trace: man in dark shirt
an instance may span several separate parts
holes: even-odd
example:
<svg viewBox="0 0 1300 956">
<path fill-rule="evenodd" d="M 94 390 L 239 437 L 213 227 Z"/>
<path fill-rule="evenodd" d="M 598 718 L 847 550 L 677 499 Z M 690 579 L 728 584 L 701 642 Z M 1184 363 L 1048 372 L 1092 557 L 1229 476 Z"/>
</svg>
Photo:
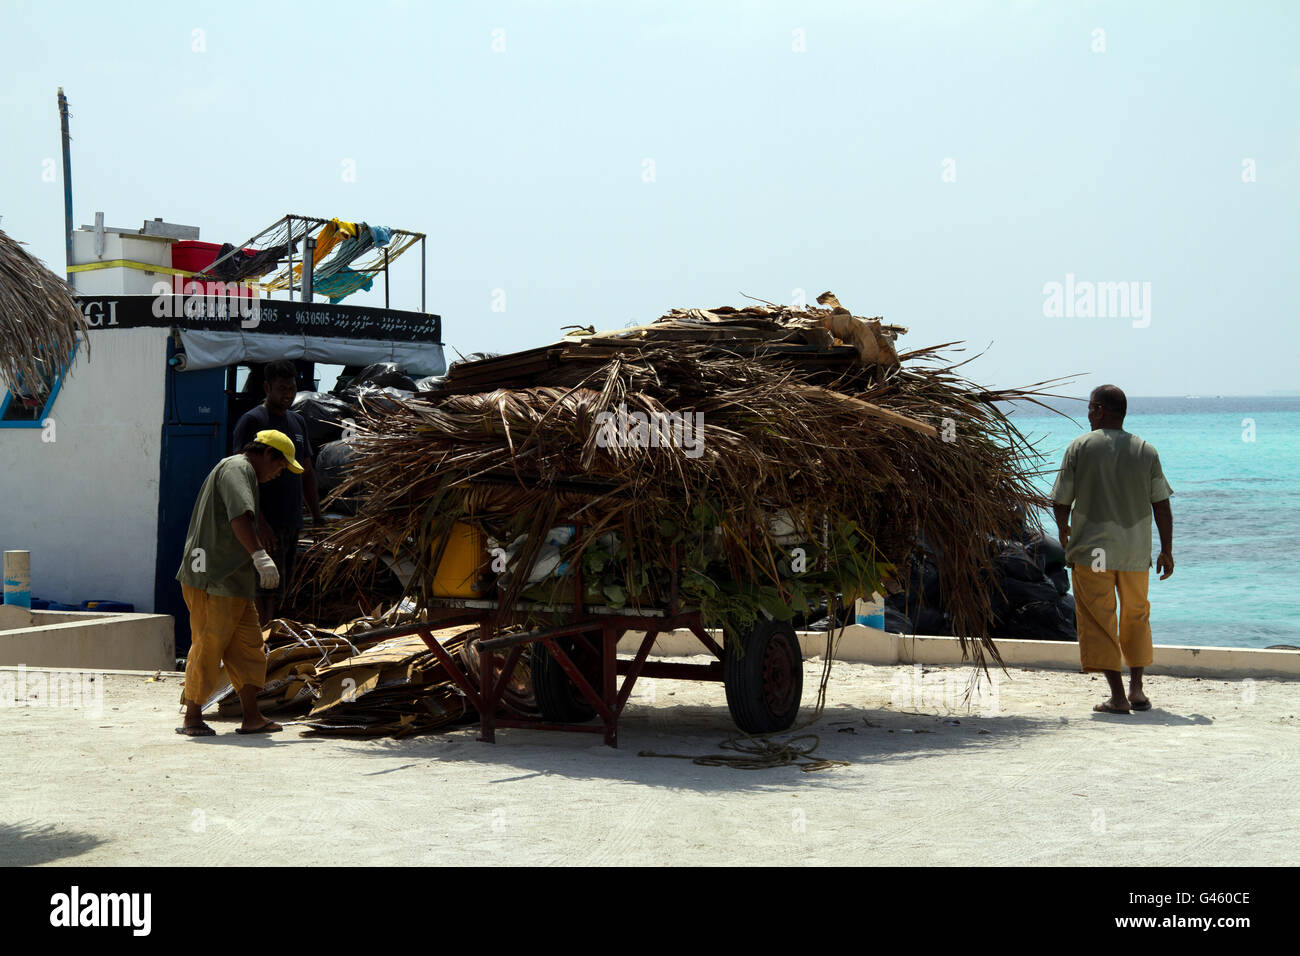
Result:
<svg viewBox="0 0 1300 956">
<path fill-rule="evenodd" d="M 256 603 L 262 627 L 268 626 L 289 586 L 294 569 L 299 535 L 302 525 L 302 502 L 305 497 L 315 522 L 320 524 L 321 519 L 316 478 L 312 464 L 312 451 L 304 419 L 290 409 L 297 392 L 297 373 L 292 361 L 283 360 L 270 363 L 265 367 L 263 387 L 266 397 L 264 402 L 243 415 L 234 429 L 234 448 L 243 448 L 261 430 L 272 429 L 285 433 L 294 443 L 297 461 L 301 463 L 303 470 L 301 477 L 288 471 L 260 486 L 262 511 L 267 523 L 258 532 L 268 539 L 265 546 L 280 570 L 280 584 L 275 590 L 258 589 Z"/>
</svg>

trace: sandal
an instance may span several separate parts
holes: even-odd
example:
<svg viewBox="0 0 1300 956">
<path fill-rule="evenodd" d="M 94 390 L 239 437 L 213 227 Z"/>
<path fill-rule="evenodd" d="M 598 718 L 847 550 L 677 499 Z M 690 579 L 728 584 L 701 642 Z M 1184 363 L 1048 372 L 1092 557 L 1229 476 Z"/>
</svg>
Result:
<svg viewBox="0 0 1300 956">
<path fill-rule="evenodd" d="M 177 734 L 192 737 L 198 737 L 215 736 L 216 732 L 209 726 L 205 724 L 201 724 L 196 726 L 183 725 L 174 729 Z"/>
<path fill-rule="evenodd" d="M 1115 714 L 1127 714 L 1131 713 L 1131 708 L 1119 708 L 1112 705 L 1109 698 L 1101 703 L 1094 706 L 1093 712 Z"/>
<path fill-rule="evenodd" d="M 283 730 L 282 726 L 268 719 L 261 727 L 249 729 L 237 728 L 236 733 L 243 735 L 278 732 Z"/>
</svg>

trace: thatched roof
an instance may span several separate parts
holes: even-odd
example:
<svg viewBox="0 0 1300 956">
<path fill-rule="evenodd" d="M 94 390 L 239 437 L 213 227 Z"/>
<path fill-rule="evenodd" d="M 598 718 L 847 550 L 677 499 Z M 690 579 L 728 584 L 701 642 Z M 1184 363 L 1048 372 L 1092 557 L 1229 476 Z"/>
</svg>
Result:
<svg viewBox="0 0 1300 956">
<path fill-rule="evenodd" d="M 0 229 L 0 384 L 14 388 L 21 379 L 24 383 L 42 382 L 51 356 L 59 366 L 72 354 L 79 333 L 87 330 L 87 324 L 70 286 L 27 252 L 20 243 Z"/>
</svg>

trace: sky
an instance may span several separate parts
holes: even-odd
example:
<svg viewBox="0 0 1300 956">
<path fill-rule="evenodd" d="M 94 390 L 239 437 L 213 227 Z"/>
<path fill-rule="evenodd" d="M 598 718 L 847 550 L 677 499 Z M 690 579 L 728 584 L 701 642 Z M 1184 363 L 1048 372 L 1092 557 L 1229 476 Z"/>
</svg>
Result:
<svg viewBox="0 0 1300 956">
<path fill-rule="evenodd" d="M 200 226 L 202 240 L 240 243 L 287 213 L 358 220 L 428 233 L 427 310 L 441 314 L 447 353 L 506 352 L 554 342 L 567 324 L 612 328 L 649 321 L 675 307 L 808 302 L 830 289 L 852 312 L 908 327 L 901 349 L 961 341 L 967 378 L 994 389 L 1077 375 L 1060 392 L 1080 395 L 1107 381 L 1134 395 L 1300 393 L 1295 367 L 1300 270 L 1300 3 L 1058 3 L 420 2 L 98 3 L 0 1 L 0 47 L 7 73 L 1 94 L 0 227 L 60 273 L 64 253 L 57 87 L 70 98 L 75 227 L 104 212 L 107 225 L 136 227 L 148 217 Z M 419 260 L 413 254 L 393 265 L 392 306 L 419 308 Z M 381 285 L 350 302 L 382 306 Z"/>
</svg>

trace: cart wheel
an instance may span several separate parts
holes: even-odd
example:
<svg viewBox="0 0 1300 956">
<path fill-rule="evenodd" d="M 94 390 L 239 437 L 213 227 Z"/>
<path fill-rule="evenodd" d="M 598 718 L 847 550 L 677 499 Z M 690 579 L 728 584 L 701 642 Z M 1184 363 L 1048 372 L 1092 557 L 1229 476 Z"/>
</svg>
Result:
<svg viewBox="0 0 1300 956">
<path fill-rule="evenodd" d="M 738 728 L 750 735 L 784 731 L 793 726 L 800 704 L 803 682 L 803 655 L 793 628 L 789 622 L 759 620 L 744 641 L 742 654 L 740 642 L 728 637 L 724 651 L 724 683 L 729 709 Z"/>
<path fill-rule="evenodd" d="M 531 668 L 534 694 L 538 709 L 545 720 L 557 723 L 582 723 L 595 718 L 596 712 L 556 659 L 551 656 L 542 642 L 533 643 Z M 599 657 L 593 667 L 585 648 L 577 650 L 577 641 L 572 638 L 561 638 L 558 643 L 594 688 L 599 689 Z"/>
<path fill-rule="evenodd" d="M 502 702 L 521 716 L 531 718 L 539 716 L 529 665 L 529 657 L 525 653 L 520 658 L 502 694 Z M 477 637 L 465 641 L 458 653 L 459 660 L 466 673 L 475 684 L 482 688 L 482 678 Z M 506 655 L 503 651 L 494 655 L 497 668 L 503 667 Z"/>
</svg>

